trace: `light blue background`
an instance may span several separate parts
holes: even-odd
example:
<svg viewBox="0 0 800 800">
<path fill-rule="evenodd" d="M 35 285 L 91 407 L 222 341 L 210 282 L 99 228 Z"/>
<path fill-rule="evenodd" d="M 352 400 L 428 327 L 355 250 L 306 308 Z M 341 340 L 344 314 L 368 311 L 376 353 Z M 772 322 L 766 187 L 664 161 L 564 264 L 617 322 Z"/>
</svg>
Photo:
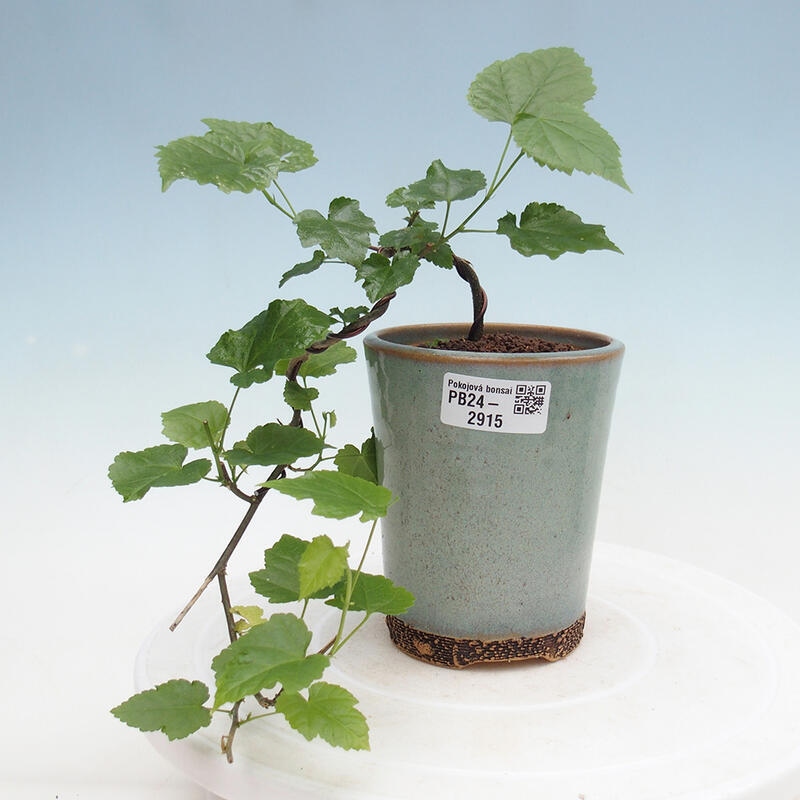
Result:
<svg viewBox="0 0 800 800">
<path fill-rule="evenodd" d="M 64 798 L 106 780 L 105 798 L 120 785 L 160 785 L 168 798 L 196 796 L 105 711 L 129 691 L 128 669 L 136 648 L 156 619 L 188 596 L 215 558 L 240 510 L 207 488 L 152 492 L 142 503 L 122 506 L 104 475 L 114 453 L 161 442 L 159 412 L 189 402 L 229 396 L 226 370 L 207 365 L 204 355 L 224 329 L 239 327 L 275 295 L 278 275 L 306 257 L 291 228 L 257 196 L 229 195 L 183 182 L 161 195 L 153 147 L 202 130 L 202 116 L 271 122 L 314 144 L 320 165 L 283 181 L 297 207 L 324 207 L 339 193 L 354 197 L 384 226 L 395 219 L 382 201 L 388 191 L 421 177 L 434 157 L 454 168 L 492 169 L 506 134 L 474 114 L 463 99 L 472 77 L 491 61 L 541 47 L 569 44 L 587 58 L 599 90 L 589 109 L 619 142 L 631 195 L 595 177 L 558 175 L 523 164 L 492 211 L 520 210 L 531 199 L 562 202 L 589 222 L 601 222 L 625 254 L 597 253 L 551 261 L 522 259 L 494 236 L 463 240 L 458 249 L 480 269 L 490 294 L 490 319 L 579 326 L 612 334 L 627 344 L 601 510 L 599 538 L 662 552 L 720 572 L 768 597 L 800 620 L 795 580 L 797 559 L 798 341 L 798 96 L 800 23 L 792 2 L 417 2 L 19 2 L 0 4 L 0 271 L 2 275 L 2 526 L 7 578 L 1 596 L 6 618 L 0 636 L 7 671 L 17 691 L 5 701 L 5 718 L 28 721 L 0 732 L 0 779 L 18 780 L 13 797 L 36 797 L 44 785 Z M 384 323 L 462 320 L 469 311 L 464 287 L 454 276 L 429 266 L 429 279 L 401 292 Z M 342 374 L 328 393 L 339 414 L 342 440 L 362 439 L 370 421 L 361 365 Z M 359 302 L 356 287 L 331 270 L 315 289 L 307 277 L 285 287 L 284 297 L 307 293 L 322 306 Z M 92 675 L 94 695 L 79 696 L 68 687 Z M 264 523 L 251 555 L 277 530 Z M 32 766 L 44 746 L 45 766 Z"/>
</svg>

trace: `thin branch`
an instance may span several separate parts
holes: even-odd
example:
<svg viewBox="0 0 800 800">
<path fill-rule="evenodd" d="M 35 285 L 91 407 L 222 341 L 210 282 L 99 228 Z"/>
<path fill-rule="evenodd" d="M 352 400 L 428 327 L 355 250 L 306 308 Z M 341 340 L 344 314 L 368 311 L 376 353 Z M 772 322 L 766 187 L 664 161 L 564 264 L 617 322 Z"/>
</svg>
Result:
<svg viewBox="0 0 800 800">
<path fill-rule="evenodd" d="M 228 734 L 221 739 L 221 748 L 226 757 L 228 764 L 233 763 L 233 743 L 236 732 L 241 725 L 238 713 L 242 700 L 235 702 L 231 712 L 231 723 Z"/>
<path fill-rule="evenodd" d="M 253 496 L 247 511 L 231 539 L 213 567 L 199 588 L 170 626 L 170 630 L 174 631 L 208 586 L 226 567 L 231 556 L 246 530 L 268 490 L 266 487 L 261 487 Z M 276 467 L 269 479 L 275 479 L 283 473 L 283 469 Z"/>
</svg>

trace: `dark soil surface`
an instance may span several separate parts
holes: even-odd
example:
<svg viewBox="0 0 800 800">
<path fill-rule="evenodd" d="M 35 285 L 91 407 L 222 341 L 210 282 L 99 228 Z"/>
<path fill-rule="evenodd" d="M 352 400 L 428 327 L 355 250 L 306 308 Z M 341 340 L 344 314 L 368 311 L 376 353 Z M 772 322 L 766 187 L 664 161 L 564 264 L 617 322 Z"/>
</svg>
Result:
<svg viewBox="0 0 800 800">
<path fill-rule="evenodd" d="M 429 343 L 425 346 L 435 349 L 457 351 L 497 353 L 532 353 L 573 351 L 580 349 L 570 343 L 549 341 L 539 338 L 531 338 L 509 333 L 492 333 L 484 335 L 479 341 L 474 341 L 464 338 Z"/>
</svg>

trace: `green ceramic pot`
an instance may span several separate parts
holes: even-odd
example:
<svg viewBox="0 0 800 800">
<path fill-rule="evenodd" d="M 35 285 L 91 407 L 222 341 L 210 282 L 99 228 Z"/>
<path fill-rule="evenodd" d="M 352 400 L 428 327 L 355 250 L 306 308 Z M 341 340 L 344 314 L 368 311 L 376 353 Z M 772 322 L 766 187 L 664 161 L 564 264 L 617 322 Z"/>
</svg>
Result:
<svg viewBox="0 0 800 800">
<path fill-rule="evenodd" d="M 404 651 L 424 661 L 458 667 L 473 663 L 543 658 L 554 661 L 572 651 L 581 639 L 599 495 L 612 409 L 624 346 L 608 336 L 577 330 L 534 326 L 487 326 L 487 331 L 504 331 L 575 344 L 579 351 L 535 354 L 490 354 L 444 351 L 417 346 L 422 343 L 466 335 L 463 325 L 431 325 L 391 328 L 366 336 L 365 343 L 381 480 L 399 497 L 382 523 L 384 571 L 391 580 L 409 589 L 417 600 L 404 616 L 387 618 L 393 642 Z"/>
</svg>

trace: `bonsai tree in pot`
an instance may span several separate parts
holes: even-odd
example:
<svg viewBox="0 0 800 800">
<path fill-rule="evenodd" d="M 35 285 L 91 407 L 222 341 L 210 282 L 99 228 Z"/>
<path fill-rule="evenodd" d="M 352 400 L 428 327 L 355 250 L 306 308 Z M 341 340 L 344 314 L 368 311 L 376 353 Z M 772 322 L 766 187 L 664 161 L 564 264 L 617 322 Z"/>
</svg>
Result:
<svg viewBox="0 0 800 800">
<path fill-rule="evenodd" d="M 207 355 L 212 363 L 232 370 L 230 400 L 187 404 L 161 415 L 167 443 L 119 454 L 109 469 L 110 480 L 126 502 L 142 498 L 151 488 L 210 481 L 226 488 L 245 510 L 229 542 L 172 626 L 177 626 L 209 584 L 218 583 L 229 643 L 213 660 L 214 692 L 203 682 L 180 677 L 139 693 L 112 710 L 129 725 L 179 739 L 207 725 L 216 711 L 231 718 L 222 746 L 230 760 L 240 725 L 263 716 L 282 715 L 300 734 L 346 748 L 367 748 L 368 726 L 349 690 L 321 680 L 330 660 L 372 614 L 386 614 L 393 642 L 413 657 L 450 666 L 567 655 L 580 639 L 600 475 L 622 345 L 609 337 L 581 331 L 484 323 L 487 301 L 476 270 L 457 246 L 520 163 L 529 159 L 556 171 L 593 173 L 627 189 L 614 139 L 584 110 L 595 91 L 590 70 L 575 51 L 561 47 L 520 54 L 485 68 L 470 85 L 467 99 L 478 115 L 508 125 L 489 179 L 477 169 L 452 169 L 436 159 L 421 178 L 389 193 L 386 204 L 402 212 L 402 224 L 381 234 L 354 198 L 335 197 L 325 211 L 296 209 L 282 177 L 315 165 L 312 147 L 273 125 L 207 119 L 205 135 L 183 137 L 157 149 L 163 190 L 180 178 L 261 196 L 294 225 L 300 242 L 313 255 L 283 272 L 278 287 L 330 264 L 350 268 L 367 304 L 322 310 L 301 299 L 276 299 L 242 327 L 224 332 Z M 375 416 L 375 432 L 359 444 L 332 445 L 336 413 L 320 410 L 320 382 L 357 358 L 347 341 L 363 333 L 428 265 L 452 270 L 468 284 L 472 308 L 470 323 L 391 329 L 367 336 L 365 342 Z M 277 613 L 235 604 L 225 573 L 231 555 L 271 491 L 313 502 L 312 514 L 337 520 L 356 516 L 368 526 L 367 549 L 382 518 L 386 576 L 364 572 L 366 550 L 351 561 L 348 547 L 323 534 L 307 540 L 286 533 L 266 550 L 263 566 L 249 574 L 252 588 L 270 603 L 291 604 Z M 530 202 L 518 215 L 507 211 L 490 230 L 525 256 L 617 249 L 601 225 L 589 224 L 557 203 Z M 243 391 L 277 391 L 275 410 L 253 428 L 238 429 L 237 400 Z M 335 636 L 317 642 L 305 619 L 310 603 L 327 603 L 340 613 Z M 478 476 L 488 479 L 490 489 L 479 489 Z M 190 460 L 189 450 L 206 451 Z"/>
</svg>

